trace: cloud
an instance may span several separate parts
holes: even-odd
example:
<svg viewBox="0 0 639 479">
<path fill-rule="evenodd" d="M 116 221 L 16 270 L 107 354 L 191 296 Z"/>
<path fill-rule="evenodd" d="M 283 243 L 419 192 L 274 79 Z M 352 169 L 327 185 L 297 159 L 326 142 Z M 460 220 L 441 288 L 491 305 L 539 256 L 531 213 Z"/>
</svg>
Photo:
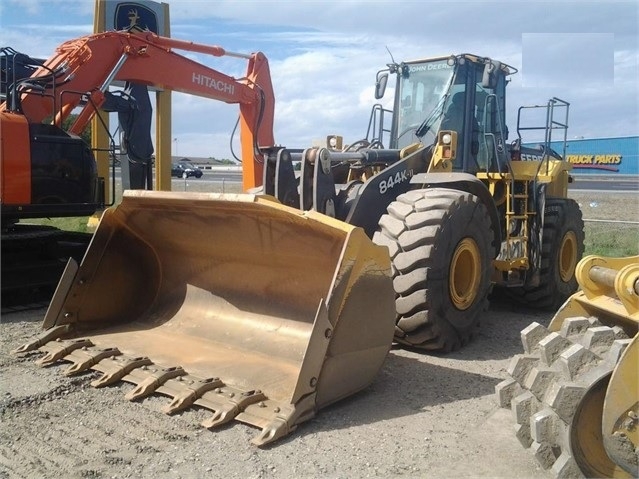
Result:
<svg viewBox="0 0 639 479">
<path fill-rule="evenodd" d="M 610 87 L 614 84 L 614 35 L 610 33 L 541 33 L 537 34 L 523 34 L 523 56 L 522 74 L 524 87 L 553 86 L 559 86 L 570 83 L 575 87 L 582 87 L 591 88 L 595 86 L 603 88 Z"/>
<path fill-rule="evenodd" d="M 269 58 L 276 98 L 275 137 L 278 142 L 290 147 L 304 147 L 328 134 L 342 134 L 348 143 L 364 136 L 374 99 L 373 88 L 376 72 L 391 60 L 388 49 L 397 61 L 469 52 L 493 57 L 521 70 L 508 85 L 507 114 L 512 139 L 516 133 L 517 108 L 521 105 L 542 104 L 555 95 L 570 102 L 570 136 L 619 136 L 636 134 L 638 127 L 637 79 L 639 75 L 638 30 L 638 4 L 633 1 L 484 1 L 480 2 L 398 1 L 245 1 L 217 0 L 214 4 L 202 0 L 169 1 L 173 37 L 221 46 L 227 50 L 248 53 L 262 50 Z M 35 55 L 50 54 L 61 41 L 91 32 L 93 2 L 84 0 L 29 0 L 27 9 L 16 15 L 18 2 L 2 3 L 0 43 Z M 187 95 L 174 94 L 173 125 L 181 150 L 203 149 L 198 156 L 229 157 L 228 139 L 238 114 L 238 107 Z M 230 57 L 214 58 L 188 52 L 186 56 L 236 78 L 243 77 L 246 63 Z M 382 101 L 389 107 L 391 87 Z"/>
</svg>

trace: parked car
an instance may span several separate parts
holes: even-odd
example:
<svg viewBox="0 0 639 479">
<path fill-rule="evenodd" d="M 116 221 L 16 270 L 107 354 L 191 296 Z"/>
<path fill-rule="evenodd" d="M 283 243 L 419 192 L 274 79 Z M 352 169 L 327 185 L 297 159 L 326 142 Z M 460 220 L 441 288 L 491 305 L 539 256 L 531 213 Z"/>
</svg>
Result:
<svg viewBox="0 0 639 479">
<path fill-rule="evenodd" d="M 172 164 L 171 173 L 172 177 L 184 178 L 193 177 L 197 178 L 201 178 L 203 174 L 202 170 L 197 166 L 193 164 L 188 161 L 183 160 L 179 162 Z"/>
</svg>

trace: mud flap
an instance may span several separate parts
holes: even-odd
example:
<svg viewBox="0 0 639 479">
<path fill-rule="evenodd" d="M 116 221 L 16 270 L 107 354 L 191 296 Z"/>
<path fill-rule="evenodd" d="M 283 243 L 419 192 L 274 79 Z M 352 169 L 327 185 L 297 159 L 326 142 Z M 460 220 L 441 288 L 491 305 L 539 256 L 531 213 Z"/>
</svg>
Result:
<svg viewBox="0 0 639 479">
<path fill-rule="evenodd" d="M 137 385 L 126 397 L 136 400 L 156 392 L 173 398 L 164 411 L 170 413 L 195 405 L 215 412 L 203 425 L 213 428 L 234 419 L 263 429 L 252 442 L 261 446 L 288 434 L 322 407 L 360 391 L 373 381 L 391 346 L 394 329 L 394 296 L 387 248 L 374 245 L 361 229 L 314 212 L 302 213 L 265 196 L 145 191 L 126 191 L 120 205 L 106 210 L 79 269 L 69 266 L 45 316 L 43 336 L 20 350 L 39 349 L 48 353 L 41 362 L 49 365 L 60 360 L 73 362 L 66 374 L 77 374 L 90 369 L 104 373 L 93 385 L 100 387 L 123 380 Z"/>
</svg>

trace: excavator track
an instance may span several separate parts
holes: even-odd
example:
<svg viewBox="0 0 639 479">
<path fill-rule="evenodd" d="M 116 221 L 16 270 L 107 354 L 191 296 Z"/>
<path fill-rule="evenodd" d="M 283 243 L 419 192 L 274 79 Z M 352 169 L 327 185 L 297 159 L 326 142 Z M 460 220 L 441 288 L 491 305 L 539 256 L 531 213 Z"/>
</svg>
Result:
<svg viewBox="0 0 639 479">
<path fill-rule="evenodd" d="M 496 386 L 497 400 L 501 407 L 512 409 L 516 436 L 525 448 L 531 448 L 538 463 L 545 469 L 551 469 L 555 477 L 632 477 L 609 459 L 603 446 L 601 427 L 604 395 L 611 375 L 621 356 L 631 341 L 621 328 L 605 326 L 595 317 L 573 317 L 565 320 L 559 332 L 551 332 L 539 323 L 533 323 L 521 332 L 521 337 L 525 353 L 514 357 L 508 369 L 509 377 Z"/>
<path fill-rule="evenodd" d="M 79 262 L 86 251 L 92 237 L 92 233 L 71 232 L 48 226 L 17 223 L 3 229 L 1 254 L 2 262 L 1 269 L 2 311 L 6 312 L 26 307 L 32 304 L 41 304 L 50 300 L 69 258 L 73 258 Z"/>
</svg>

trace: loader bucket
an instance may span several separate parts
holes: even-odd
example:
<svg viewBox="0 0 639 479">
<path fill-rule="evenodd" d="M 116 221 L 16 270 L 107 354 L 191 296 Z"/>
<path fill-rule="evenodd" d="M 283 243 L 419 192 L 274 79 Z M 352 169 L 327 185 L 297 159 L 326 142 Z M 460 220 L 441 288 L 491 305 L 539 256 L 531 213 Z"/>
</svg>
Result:
<svg viewBox="0 0 639 479">
<path fill-rule="evenodd" d="M 81 265 L 69 263 L 45 317 L 43 334 L 20 351 L 39 349 L 49 353 L 39 361 L 43 366 L 61 360 L 73 362 L 66 374 L 75 374 L 91 368 L 104 374 L 92 384 L 102 386 L 122 380 L 138 385 L 126 397 L 134 400 L 156 392 L 173 398 L 164 411 L 171 413 L 193 405 L 213 410 L 213 416 L 202 424 L 211 428 L 234 419 L 263 429 L 252 442 L 262 446 L 287 434 L 322 407 L 353 394 L 371 384 L 388 353 L 393 339 L 395 309 L 388 251 L 376 245 L 360 229 L 315 212 L 302 212 L 285 206 L 270 197 L 222 194 L 126 191 L 121 204 L 105 211 Z"/>
</svg>

